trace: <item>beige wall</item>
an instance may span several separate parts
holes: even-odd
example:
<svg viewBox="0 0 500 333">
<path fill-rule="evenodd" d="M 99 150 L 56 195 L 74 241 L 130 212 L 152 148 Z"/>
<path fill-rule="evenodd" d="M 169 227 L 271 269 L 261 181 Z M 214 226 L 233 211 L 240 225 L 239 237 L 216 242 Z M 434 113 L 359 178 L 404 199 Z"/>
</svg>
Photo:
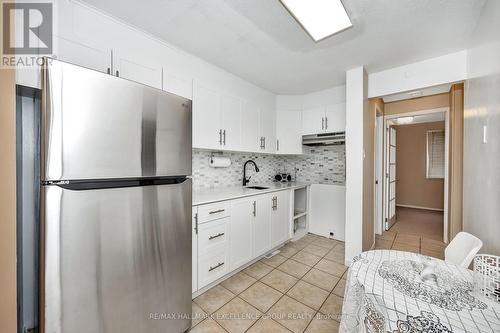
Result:
<svg viewBox="0 0 500 333">
<path fill-rule="evenodd" d="M 450 103 L 449 93 L 441 94 L 423 97 L 406 100 L 387 103 L 385 104 L 385 108 L 384 115 L 391 115 L 410 112 L 433 109 L 444 107 L 449 107 Z"/>
<path fill-rule="evenodd" d="M 2 179 L 0 190 L 0 332 L 5 333 L 12 333 L 16 332 L 16 257 L 16 210 L 15 185 L 16 185 L 15 164 L 15 75 L 14 71 L 1 68 L 0 71 L 0 179 Z"/>
<path fill-rule="evenodd" d="M 383 112 L 384 108 L 382 99 L 369 99 L 367 108 L 365 108 L 363 127 L 363 142 L 365 157 L 363 163 L 363 238 L 362 247 L 363 251 L 370 250 L 374 243 L 374 223 L 375 205 L 374 201 L 375 181 L 375 172 L 374 168 L 375 152 L 375 121 L 378 107 L 379 111 Z"/>
<path fill-rule="evenodd" d="M 464 125 L 464 84 L 456 84 L 452 86 L 449 97 L 450 103 L 450 132 L 449 139 L 450 143 L 449 152 L 449 174 L 448 191 L 449 195 L 448 208 L 448 218 L 449 222 L 448 235 L 449 240 L 453 239 L 456 234 L 463 230 L 463 147 Z"/>
<path fill-rule="evenodd" d="M 396 150 L 396 178 L 399 179 L 396 186 L 396 204 L 412 206 L 424 208 L 443 209 L 444 199 L 444 179 L 426 179 L 426 132 L 430 130 L 445 130 L 445 121 L 437 122 L 396 126 L 397 149 Z"/>
</svg>

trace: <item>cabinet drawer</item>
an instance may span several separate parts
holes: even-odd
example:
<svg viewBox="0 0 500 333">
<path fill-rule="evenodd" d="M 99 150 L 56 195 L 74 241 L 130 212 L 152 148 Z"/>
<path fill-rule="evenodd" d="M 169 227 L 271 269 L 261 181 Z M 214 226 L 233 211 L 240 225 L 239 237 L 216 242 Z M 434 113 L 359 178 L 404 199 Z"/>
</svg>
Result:
<svg viewBox="0 0 500 333">
<path fill-rule="evenodd" d="M 210 253 L 210 255 L 200 256 L 198 260 L 198 288 L 201 288 L 207 285 L 228 273 L 229 269 L 229 263 L 228 252 L 226 248 L 221 248 L 221 249 Z"/>
<path fill-rule="evenodd" d="M 229 216 L 212 222 L 199 225 L 198 236 L 198 252 L 200 256 L 205 255 L 210 252 L 214 250 L 215 248 L 224 247 L 228 244 L 229 230 Z"/>
<path fill-rule="evenodd" d="M 201 224 L 213 220 L 225 217 L 230 216 L 230 206 L 228 202 L 220 202 L 222 203 L 217 203 L 205 205 L 198 206 L 198 220 L 199 224 Z"/>
</svg>

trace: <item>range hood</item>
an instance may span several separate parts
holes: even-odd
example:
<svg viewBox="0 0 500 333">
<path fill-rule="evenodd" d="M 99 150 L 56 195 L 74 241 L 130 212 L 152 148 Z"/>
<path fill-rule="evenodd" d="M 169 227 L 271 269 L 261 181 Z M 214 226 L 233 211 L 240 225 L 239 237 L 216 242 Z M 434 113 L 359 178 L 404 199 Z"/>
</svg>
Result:
<svg viewBox="0 0 500 333">
<path fill-rule="evenodd" d="M 326 133 L 307 135 L 302 136 L 302 144 L 308 146 L 322 146 L 337 145 L 341 145 L 345 144 L 345 132 L 333 132 L 329 133 Z"/>
</svg>

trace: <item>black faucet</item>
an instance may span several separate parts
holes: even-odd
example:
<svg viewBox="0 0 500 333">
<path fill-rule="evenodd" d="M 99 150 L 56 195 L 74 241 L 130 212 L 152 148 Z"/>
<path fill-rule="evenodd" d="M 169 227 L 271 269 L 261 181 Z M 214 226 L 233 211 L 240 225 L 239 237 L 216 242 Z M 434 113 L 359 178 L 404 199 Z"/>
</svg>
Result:
<svg viewBox="0 0 500 333">
<path fill-rule="evenodd" d="M 248 183 L 251 177 L 251 176 L 247 178 L 246 175 L 246 167 L 248 163 L 250 163 L 254 165 L 256 173 L 257 172 L 259 172 L 259 169 L 255 162 L 253 160 L 249 160 L 245 162 L 243 168 L 243 186 L 246 186 Z"/>
</svg>

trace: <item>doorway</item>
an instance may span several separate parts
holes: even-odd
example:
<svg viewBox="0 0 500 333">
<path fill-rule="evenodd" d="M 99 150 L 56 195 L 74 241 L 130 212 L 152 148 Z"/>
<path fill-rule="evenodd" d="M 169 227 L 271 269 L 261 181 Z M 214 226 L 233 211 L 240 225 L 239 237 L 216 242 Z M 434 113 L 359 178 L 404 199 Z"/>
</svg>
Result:
<svg viewBox="0 0 500 333">
<path fill-rule="evenodd" d="M 414 112 L 389 115 L 384 117 L 384 143 L 383 147 L 384 169 L 383 221 L 380 229 L 385 231 L 389 230 L 399 233 L 418 235 L 427 238 L 447 242 L 448 226 L 448 159 L 449 107 Z"/>
</svg>

